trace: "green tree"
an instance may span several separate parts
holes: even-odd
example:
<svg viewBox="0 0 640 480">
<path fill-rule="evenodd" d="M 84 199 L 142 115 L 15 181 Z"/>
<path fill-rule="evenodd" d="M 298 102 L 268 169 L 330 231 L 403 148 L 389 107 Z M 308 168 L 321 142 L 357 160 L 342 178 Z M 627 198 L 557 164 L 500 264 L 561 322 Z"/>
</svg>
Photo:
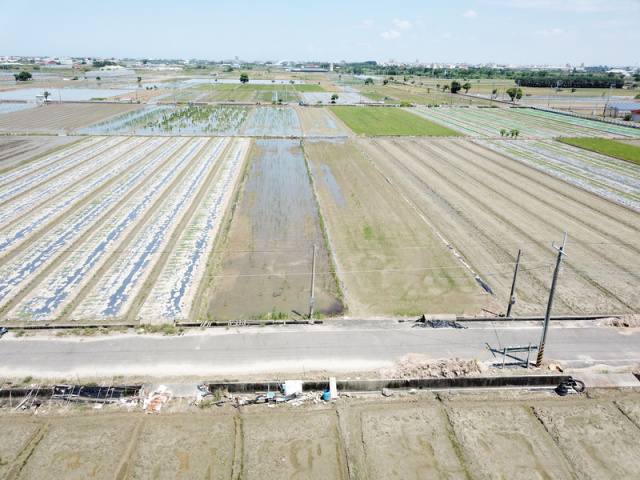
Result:
<svg viewBox="0 0 640 480">
<path fill-rule="evenodd" d="M 96 79 L 98 81 L 102 80 L 101 79 L 101 77 L 97 76 Z"/>
<path fill-rule="evenodd" d="M 507 134 L 506 128 L 505 130 L 504 128 L 499 131 L 499 133 L 502 135 L 500 136 L 505 136 L 503 135 Z"/>
<path fill-rule="evenodd" d="M 452 80 L 450 87 L 451 93 L 455 94 L 456 93 L 462 88 L 460 83 L 454 80 L 453 82 Z"/>
<path fill-rule="evenodd" d="M 248 82 L 249 81 L 249 77 L 247 73 L 241 73 L 240 78 L 240 82 L 243 83 L 243 84 Z"/>
<path fill-rule="evenodd" d="M 472 87 L 472 85 L 468 82 L 467 82 L 463 84 L 462 87 L 465 91 L 465 93 L 468 93 L 469 89 L 473 88 Z"/>
<path fill-rule="evenodd" d="M 511 137 L 513 137 L 517 138 L 520 133 L 521 132 L 517 129 L 512 129 L 509 133 Z"/>
<path fill-rule="evenodd" d="M 336 103 L 336 100 L 338 100 L 339 96 L 337 93 L 334 93 L 331 97 L 331 103 Z"/>
<path fill-rule="evenodd" d="M 374 82 L 372 78 L 370 77 L 369 77 L 365 80 L 364 84 L 367 85 L 372 85 Z"/>
<path fill-rule="evenodd" d="M 32 74 L 28 72 L 24 71 L 23 71 L 18 74 L 14 74 L 15 80 L 18 81 L 27 81 L 31 79 L 32 78 Z"/>
<path fill-rule="evenodd" d="M 49 96 L 51 96 L 50 92 L 46 91 L 45 90 L 43 94 L 45 98 L 45 102 L 47 100 Z"/>
<path fill-rule="evenodd" d="M 142 77 L 138 76 L 137 78 L 137 82 L 140 83 L 141 83 Z"/>
<path fill-rule="evenodd" d="M 445 91 L 450 88 L 449 84 L 445 84 L 444 86 L 443 84 L 442 90 L 443 88 L 443 92 L 447 92 Z"/>
<path fill-rule="evenodd" d="M 510 97 L 513 102 L 514 100 L 515 99 L 519 99 L 518 100 L 522 98 L 522 89 L 514 87 L 511 88 L 506 90 L 506 92 Z"/>
<path fill-rule="evenodd" d="M 492 96 L 496 96 L 498 92 L 498 89 L 493 89 L 492 92 Z"/>
<path fill-rule="evenodd" d="M 383 81 L 383 85 L 387 85 L 389 82 L 389 80 L 385 78 Z"/>
</svg>

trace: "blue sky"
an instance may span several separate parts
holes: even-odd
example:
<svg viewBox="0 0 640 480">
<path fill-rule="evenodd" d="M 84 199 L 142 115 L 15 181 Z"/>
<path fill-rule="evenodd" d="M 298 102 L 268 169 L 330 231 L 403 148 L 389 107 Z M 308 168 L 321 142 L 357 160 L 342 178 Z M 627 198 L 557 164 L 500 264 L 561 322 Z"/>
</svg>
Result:
<svg viewBox="0 0 640 480">
<path fill-rule="evenodd" d="M 280 60 L 355 61 L 395 59 L 399 61 L 542 64 L 635 65 L 640 62 L 640 0 L 385 0 L 353 0 L 314 2 L 300 0 L 244 1 L 158 0 L 28 1 L 0 0 L 0 55 L 23 55 L 225 59 L 237 56 L 246 60 Z"/>
</svg>

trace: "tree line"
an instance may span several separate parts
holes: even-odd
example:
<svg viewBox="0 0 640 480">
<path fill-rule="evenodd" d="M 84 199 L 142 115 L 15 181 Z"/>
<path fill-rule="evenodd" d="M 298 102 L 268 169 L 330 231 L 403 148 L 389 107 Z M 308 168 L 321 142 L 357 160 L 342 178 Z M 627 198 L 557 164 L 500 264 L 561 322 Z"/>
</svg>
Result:
<svg viewBox="0 0 640 480">
<path fill-rule="evenodd" d="M 606 75 L 556 75 L 552 76 L 546 75 L 535 75 L 522 75 L 515 78 L 516 83 L 523 87 L 552 87 L 575 88 L 608 88 L 613 85 L 617 88 L 622 88 L 624 85 L 624 80 L 618 77 L 614 77 Z"/>
</svg>

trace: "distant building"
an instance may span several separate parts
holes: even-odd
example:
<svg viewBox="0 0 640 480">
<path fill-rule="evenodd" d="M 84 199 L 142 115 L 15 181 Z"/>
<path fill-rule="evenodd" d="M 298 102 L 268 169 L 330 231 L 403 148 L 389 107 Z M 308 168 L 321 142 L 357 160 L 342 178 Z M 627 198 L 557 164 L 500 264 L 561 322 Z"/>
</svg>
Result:
<svg viewBox="0 0 640 480">
<path fill-rule="evenodd" d="M 290 72 L 296 72 L 319 73 L 325 72 L 329 71 L 325 68 L 291 68 Z"/>
<path fill-rule="evenodd" d="M 107 78 L 127 76 L 135 76 L 135 71 L 130 69 L 126 69 L 122 67 L 115 68 L 103 67 L 104 69 L 88 71 L 85 75 L 87 77 L 95 77 L 99 76 L 102 78 Z"/>
<path fill-rule="evenodd" d="M 636 110 L 640 107 L 640 103 L 608 103 L 605 108 L 604 112 L 605 116 L 609 116 L 614 118 L 623 117 L 626 115 L 631 113 Z"/>
<path fill-rule="evenodd" d="M 632 115 L 632 121 L 636 122 L 640 122 L 640 109 L 636 109 L 638 110 L 633 110 L 631 111 Z"/>
</svg>

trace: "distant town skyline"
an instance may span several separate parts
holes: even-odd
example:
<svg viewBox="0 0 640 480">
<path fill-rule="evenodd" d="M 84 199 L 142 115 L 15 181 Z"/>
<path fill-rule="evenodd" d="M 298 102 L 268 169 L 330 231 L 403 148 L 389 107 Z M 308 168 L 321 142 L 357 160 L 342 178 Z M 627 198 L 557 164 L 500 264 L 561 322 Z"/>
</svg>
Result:
<svg viewBox="0 0 640 480">
<path fill-rule="evenodd" d="M 63 0 L 51 3 L 40 0 L 18 3 L 0 0 L 0 16 L 4 20 L 0 33 L 0 55 L 141 58 L 178 58 L 265 60 L 368 61 L 432 62 L 556 65 L 582 65 L 637 66 L 639 54 L 635 46 L 640 44 L 640 0 L 457 0 L 381 2 L 377 1 L 323 2 L 322 8 L 303 2 L 275 0 L 267 4 L 250 0 L 234 5 L 225 2 L 186 0 L 178 4 L 164 0 L 129 2 L 118 0 L 106 3 Z"/>
</svg>

